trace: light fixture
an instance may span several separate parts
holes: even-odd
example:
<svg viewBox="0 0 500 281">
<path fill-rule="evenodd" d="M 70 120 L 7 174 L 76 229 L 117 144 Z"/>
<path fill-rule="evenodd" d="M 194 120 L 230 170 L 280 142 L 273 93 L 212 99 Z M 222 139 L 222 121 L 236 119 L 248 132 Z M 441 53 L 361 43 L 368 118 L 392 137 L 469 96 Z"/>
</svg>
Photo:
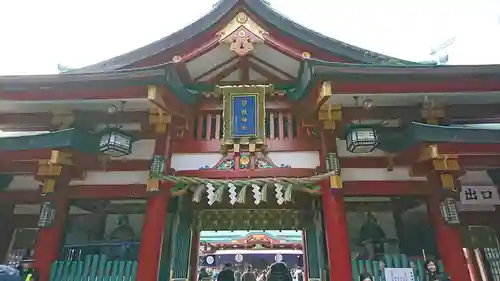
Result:
<svg viewBox="0 0 500 281">
<path fill-rule="evenodd" d="M 373 151 L 379 145 L 379 141 L 376 129 L 373 125 L 359 124 L 353 124 L 348 126 L 346 133 L 346 146 L 348 151 L 352 153 L 368 153 Z"/>
<path fill-rule="evenodd" d="M 448 197 L 440 202 L 440 207 L 441 215 L 446 224 L 451 224 L 455 225 L 460 224 L 460 222 L 458 212 L 457 204 L 455 199 Z"/>
<path fill-rule="evenodd" d="M 113 114 L 117 112 L 118 110 L 118 108 L 114 105 L 112 105 L 108 107 L 107 110 L 109 114 Z"/>
<path fill-rule="evenodd" d="M 106 129 L 101 133 L 100 146 L 100 152 L 104 154 L 108 155 L 112 157 L 119 157 L 123 156 L 128 155 L 132 152 L 133 137 L 120 129 L 121 128 L 110 128 Z"/>
<path fill-rule="evenodd" d="M 367 110 L 371 109 L 373 106 L 373 101 L 370 99 L 366 99 L 362 102 L 364 103 L 362 104 L 364 109 Z"/>
</svg>

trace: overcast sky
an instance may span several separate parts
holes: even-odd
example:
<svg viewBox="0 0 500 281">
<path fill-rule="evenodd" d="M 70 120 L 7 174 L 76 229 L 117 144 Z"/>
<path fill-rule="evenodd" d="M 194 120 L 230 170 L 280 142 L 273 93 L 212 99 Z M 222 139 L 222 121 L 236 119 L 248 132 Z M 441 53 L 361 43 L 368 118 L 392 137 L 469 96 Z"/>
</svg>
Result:
<svg viewBox="0 0 500 281">
<path fill-rule="evenodd" d="M 17 0 L 13 1 L 0 1 L 0 31 L 0 74 L 35 74 L 56 73 L 58 63 L 71 67 L 80 67 L 98 62 L 145 45 L 180 29 L 208 12 L 216 0 L 143 0 L 139 1 L 127 0 Z M 477 64 L 500 63 L 500 0 L 405 0 L 270 0 L 272 7 L 299 23 L 324 34 L 357 46 L 408 60 L 429 60 L 429 49 L 456 35 L 457 41 L 450 49 L 450 64 Z"/>
</svg>

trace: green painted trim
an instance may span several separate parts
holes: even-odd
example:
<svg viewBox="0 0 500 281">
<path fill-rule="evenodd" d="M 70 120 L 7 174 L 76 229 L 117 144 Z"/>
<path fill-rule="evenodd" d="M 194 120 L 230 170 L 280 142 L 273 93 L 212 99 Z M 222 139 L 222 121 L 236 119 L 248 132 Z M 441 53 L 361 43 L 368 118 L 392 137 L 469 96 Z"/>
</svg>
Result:
<svg viewBox="0 0 500 281">
<path fill-rule="evenodd" d="M 170 275 L 172 260 L 172 253 L 174 246 L 176 219 L 176 214 L 167 213 L 165 221 L 165 227 L 164 231 L 163 238 L 162 252 L 160 260 L 159 276 L 158 280 L 170 280 Z"/>
<path fill-rule="evenodd" d="M 55 149 L 68 148 L 85 153 L 94 154 L 100 153 L 99 148 L 100 134 L 88 132 L 73 128 L 69 129 L 34 135 L 25 136 L 5 137 L 0 137 L 0 149 L 4 151 L 18 151 L 27 150 L 50 149 Z"/>
<path fill-rule="evenodd" d="M 175 240 L 174 252 L 172 256 L 173 263 L 172 268 L 172 279 L 186 279 L 189 277 L 190 265 L 191 242 L 192 238 L 191 221 L 192 220 L 191 213 L 192 209 L 187 207 L 183 197 L 179 197 L 181 207 L 178 213 L 178 226 L 176 231 Z"/>
</svg>

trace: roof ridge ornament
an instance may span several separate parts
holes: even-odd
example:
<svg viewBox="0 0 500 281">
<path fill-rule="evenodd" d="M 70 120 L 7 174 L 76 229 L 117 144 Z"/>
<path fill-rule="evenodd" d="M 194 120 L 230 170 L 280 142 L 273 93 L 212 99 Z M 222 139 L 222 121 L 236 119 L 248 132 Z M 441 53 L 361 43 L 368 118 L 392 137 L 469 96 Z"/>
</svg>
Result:
<svg viewBox="0 0 500 281">
<path fill-rule="evenodd" d="M 224 28 L 217 32 L 217 36 L 219 36 L 219 42 L 229 44 L 230 50 L 234 52 L 239 56 L 244 56 L 253 51 L 255 43 L 263 43 L 265 39 L 265 35 L 269 33 L 254 21 L 244 12 L 239 12 Z"/>
</svg>

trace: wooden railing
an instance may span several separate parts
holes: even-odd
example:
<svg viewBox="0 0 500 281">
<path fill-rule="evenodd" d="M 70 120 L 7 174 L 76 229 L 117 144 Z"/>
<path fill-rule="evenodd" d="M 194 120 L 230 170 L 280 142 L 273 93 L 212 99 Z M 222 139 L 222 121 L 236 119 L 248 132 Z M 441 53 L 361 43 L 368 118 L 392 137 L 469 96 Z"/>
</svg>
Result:
<svg viewBox="0 0 500 281">
<path fill-rule="evenodd" d="M 82 260 L 86 257 L 92 255 L 106 255 L 108 260 L 137 260 L 140 244 L 140 242 L 99 242 L 95 243 L 90 243 L 79 245 L 63 245 L 61 257 L 67 261 L 77 261 Z"/>
<path fill-rule="evenodd" d="M 301 122 L 295 118 L 290 111 L 276 111 L 267 111 L 265 117 L 265 132 L 266 144 L 269 151 L 300 151 L 317 150 L 317 140 L 307 129 L 302 126 Z M 185 135 L 181 137 L 173 139 L 174 152 L 215 152 L 220 150 L 220 142 L 223 138 L 224 122 L 222 112 L 212 112 L 199 115 L 189 127 Z"/>
<path fill-rule="evenodd" d="M 353 260 L 351 264 L 352 264 L 352 272 L 354 281 L 358 281 L 360 273 L 366 272 L 370 273 L 374 277 L 373 280 L 376 281 L 386 281 L 384 270 L 386 268 L 412 268 L 415 276 L 415 281 L 426 281 L 426 273 L 424 267 L 424 259 L 410 259 L 405 255 L 390 255 L 386 254 L 383 260 Z M 438 261 L 438 267 L 441 272 L 443 271 L 443 266 L 441 261 Z"/>
</svg>

